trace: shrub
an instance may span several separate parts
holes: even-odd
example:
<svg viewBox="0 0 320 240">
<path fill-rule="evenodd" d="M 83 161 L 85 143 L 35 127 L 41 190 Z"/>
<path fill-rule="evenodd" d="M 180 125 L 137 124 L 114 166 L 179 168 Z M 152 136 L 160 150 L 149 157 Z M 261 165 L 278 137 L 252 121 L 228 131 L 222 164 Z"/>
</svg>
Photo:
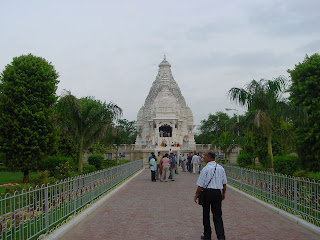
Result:
<svg viewBox="0 0 320 240">
<path fill-rule="evenodd" d="M 89 165 L 93 165 L 97 168 L 95 169 L 100 169 L 102 165 L 104 159 L 103 155 L 99 154 L 92 154 L 88 156 L 88 161 Z"/>
<path fill-rule="evenodd" d="M 273 161 L 274 165 L 274 168 L 275 172 L 292 176 L 297 170 L 298 168 L 298 157 L 296 156 L 275 156 Z"/>
<path fill-rule="evenodd" d="M 63 179 L 71 177 L 72 170 L 72 166 L 71 166 L 69 161 L 68 161 L 64 163 L 59 163 L 58 167 L 57 165 L 55 171 L 53 172 L 53 176 L 58 179 L 60 180 Z"/>
<path fill-rule="evenodd" d="M 267 171 L 267 169 L 261 165 L 255 165 L 255 166 L 252 164 L 245 167 L 247 168 L 260 171 Z"/>
<path fill-rule="evenodd" d="M 237 163 L 238 163 L 240 167 L 246 167 L 250 165 L 252 165 L 253 161 L 253 156 L 251 154 L 247 153 L 240 153 L 242 154 L 238 154 L 237 159 Z"/>
<path fill-rule="evenodd" d="M 84 174 L 90 173 L 96 171 L 96 167 L 93 165 L 83 165 L 83 174 Z"/>
<path fill-rule="evenodd" d="M 73 161 L 73 159 L 69 157 L 57 156 L 50 156 L 46 158 L 44 162 L 44 170 L 48 170 L 51 176 L 55 176 L 56 168 L 57 166 L 61 166 L 67 162 L 69 162 L 70 165 L 72 165 Z"/>
<path fill-rule="evenodd" d="M 47 170 L 44 171 L 38 172 L 39 173 L 35 176 L 31 177 L 31 181 L 35 183 L 36 185 L 41 186 L 42 184 L 46 184 L 50 183 L 51 184 L 55 184 L 57 181 L 58 180 L 52 177 L 50 177 L 50 172 Z"/>
</svg>

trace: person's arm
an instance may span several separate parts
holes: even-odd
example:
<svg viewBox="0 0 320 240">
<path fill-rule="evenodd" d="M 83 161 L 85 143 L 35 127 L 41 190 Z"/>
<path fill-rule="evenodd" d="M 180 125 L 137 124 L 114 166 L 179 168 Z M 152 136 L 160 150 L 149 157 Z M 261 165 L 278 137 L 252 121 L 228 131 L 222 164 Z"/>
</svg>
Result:
<svg viewBox="0 0 320 240">
<path fill-rule="evenodd" d="M 226 190 L 226 184 L 223 184 L 222 196 L 222 200 L 226 199 L 225 198 Z"/>
<path fill-rule="evenodd" d="M 197 198 L 200 192 L 200 190 L 201 192 L 203 188 L 199 186 L 197 186 L 197 188 L 194 199 L 195 203 L 197 203 Z"/>
</svg>

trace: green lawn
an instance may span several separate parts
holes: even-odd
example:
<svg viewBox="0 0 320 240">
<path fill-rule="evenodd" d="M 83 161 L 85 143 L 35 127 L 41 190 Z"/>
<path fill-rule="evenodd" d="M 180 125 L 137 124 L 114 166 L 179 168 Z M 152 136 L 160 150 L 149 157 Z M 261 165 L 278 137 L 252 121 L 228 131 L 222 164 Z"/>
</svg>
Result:
<svg viewBox="0 0 320 240">
<path fill-rule="evenodd" d="M 23 178 L 23 173 L 21 172 L 0 172 L 0 184 L 11 183 L 13 183 L 17 182 L 21 183 Z M 33 176 L 37 174 L 36 172 L 31 172 L 29 175 L 29 177 Z"/>
</svg>

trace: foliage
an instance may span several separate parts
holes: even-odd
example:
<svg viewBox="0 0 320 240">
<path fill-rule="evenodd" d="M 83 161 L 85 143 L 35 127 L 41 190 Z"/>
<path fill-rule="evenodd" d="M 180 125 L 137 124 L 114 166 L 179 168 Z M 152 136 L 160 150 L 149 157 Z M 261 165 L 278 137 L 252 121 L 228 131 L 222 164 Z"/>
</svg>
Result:
<svg viewBox="0 0 320 240">
<path fill-rule="evenodd" d="M 219 111 L 221 112 L 216 112 L 216 114 L 209 114 L 208 119 L 203 120 L 201 121 L 201 125 L 199 129 L 200 130 L 200 134 L 196 137 L 196 141 L 197 143 L 206 144 L 210 143 L 215 142 L 219 139 L 220 135 L 228 129 L 229 129 L 229 122 L 230 118 L 226 113 Z"/>
<path fill-rule="evenodd" d="M 103 168 L 109 168 L 115 166 L 117 166 L 117 161 L 113 160 L 112 160 L 106 159 L 108 160 L 104 160 L 103 164 Z M 123 160 L 119 160 L 119 164 L 124 164 L 130 162 L 130 160 L 122 159 Z"/>
<path fill-rule="evenodd" d="M 236 146 L 234 139 L 234 137 L 228 132 L 223 132 L 220 136 L 214 143 L 214 144 L 224 152 L 226 156 L 226 160 L 228 161 L 229 160 L 229 156 L 231 152 Z"/>
<path fill-rule="evenodd" d="M 320 54 L 315 54 L 311 56 L 306 56 L 303 62 L 296 65 L 294 69 L 288 71 L 290 74 L 292 83 L 289 90 L 290 94 L 289 98 L 294 106 L 300 107 L 304 107 L 308 114 L 308 120 L 307 124 L 301 124 L 301 121 L 296 120 L 294 121 L 295 129 L 295 134 L 297 138 L 297 152 L 304 168 L 316 171 L 320 171 L 320 127 L 319 123 L 320 117 Z"/>
<path fill-rule="evenodd" d="M 91 165 L 93 165 L 97 168 L 95 169 L 100 169 L 102 165 L 104 158 L 104 156 L 100 154 L 92 154 L 88 156 L 88 163 Z"/>
<path fill-rule="evenodd" d="M 253 162 L 254 157 L 251 154 L 247 153 L 241 153 L 239 154 L 238 154 L 237 158 L 237 162 L 240 167 L 246 167 L 252 164 Z"/>
<path fill-rule="evenodd" d="M 58 181 L 55 178 L 50 176 L 50 172 L 47 170 L 43 171 L 41 171 L 36 174 L 38 175 L 35 175 L 30 178 L 31 180 L 31 182 L 35 183 L 35 185 L 41 186 L 43 184 L 54 184 Z"/>
<path fill-rule="evenodd" d="M 268 165 L 272 170 L 273 166 L 273 150 L 272 141 L 274 133 L 277 129 L 277 124 L 281 121 L 288 121 L 295 117 L 305 117 L 304 111 L 288 104 L 286 99 L 282 95 L 286 89 L 287 81 L 284 77 L 279 77 L 273 80 L 268 80 L 262 79 L 259 81 L 253 80 L 243 88 L 231 88 L 228 93 L 231 100 L 248 109 L 247 118 L 247 122 L 262 130 L 262 133 L 266 140 L 265 144 L 267 145 L 267 155 Z"/>
<path fill-rule="evenodd" d="M 13 58 L 12 62 L 6 66 L 0 77 L 0 150 L 4 157 L 3 160 L 8 169 L 16 171 L 22 171 L 24 174 L 24 182 L 28 181 L 28 175 L 30 170 L 36 170 L 40 168 L 44 158 L 54 150 L 56 137 L 50 116 L 52 116 L 52 110 L 51 106 L 56 102 L 57 98 L 55 94 L 58 82 L 58 75 L 53 66 L 44 59 L 30 54 Z"/>
<path fill-rule="evenodd" d="M 93 165 L 84 165 L 83 168 L 83 174 L 91 173 L 92 172 L 96 171 L 96 167 Z"/>
<path fill-rule="evenodd" d="M 59 164 L 55 169 L 54 174 L 53 176 L 58 179 L 60 180 L 71 177 L 72 175 L 72 167 L 70 163 L 70 161 L 67 161 L 63 163 L 59 163 Z"/>
<path fill-rule="evenodd" d="M 299 166 L 298 163 L 298 157 L 296 156 L 275 156 L 274 159 L 274 168 L 275 172 L 287 175 L 293 176 L 293 173 L 296 172 Z"/>
<path fill-rule="evenodd" d="M 44 161 L 44 170 L 48 170 L 51 176 L 55 176 L 56 174 L 56 167 L 61 165 L 62 166 L 68 162 L 69 162 L 69 165 L 72 165 L 73 159 L 69 157 L 57 156 L 48 156 Z"/>
<path fill-rule="evenodd" d="M 95 100 L 91 97 L 82 98 L 78 99 L 69 92 L 60 98 L 56 107 L 56 112 L 57 122 L 61 130 L 65 132 L 73 141 L 78 151 L 78 169 L 79 173 L 82 173 L 83 164 L 82 160 L 84 152 L 102 139 L 106 133 L 107 129 L 111 124 L 114 119 L 121 115 L 122 111 L 118 106 L 112 103 L 107 104 L 98 100 Z"/>
</svg>

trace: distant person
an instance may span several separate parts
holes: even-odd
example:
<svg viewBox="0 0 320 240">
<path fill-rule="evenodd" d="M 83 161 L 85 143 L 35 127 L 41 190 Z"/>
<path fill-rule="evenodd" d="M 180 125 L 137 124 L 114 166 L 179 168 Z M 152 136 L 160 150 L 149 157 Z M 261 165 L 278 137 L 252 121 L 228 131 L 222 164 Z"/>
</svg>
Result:
<svg viewBox="0 0 320 240">
<path fill-rule="evenodd" d="M 151 180 L 152 182 L 156 182 L 155 173 L 157 169 L 157 164 L 155 159 L 153 158 L 151 158 L 149 162 L 151 173 Z"/>
<path fill-rule="evenodd" d="M 170 159 L 169 160 L 168 155 L 167 152 L 161 160 L 162 170 L 161 181 L 163 181 L 167 182 L 168 180 L 169 175 Z"/>
<path fill-rule="evenodd" d="M 181 160 L 181 164 L 183 172 L 186 172 L 186 167 L 187 157 L 183 154 L 182 153 Z"/>
<path fill-rule="evenodd" d="M 174 181 L 175 180 L 175 176 L 176 172 L 175 172 L 177 164 L 176 159 L 173 153 L 174 152 L 171 152 L 169 157 L 170 161 L 170 166 L 169 170 L 170 170 L 171 181 Z"/>
<path fill-rule="evenodd" d="M 220 165 L 215 162 L 215 151 L 209 150 L 205 153 L 204 157 L 207 164 L 202 170 L 198 179 L 197 184 L 197 188 L 194 200 L 197 204 L 197 198 L 199 193 L 203 190 L 204 197 L 203 210 L 203 217 L 204 235 L 200 239 L 211 240 L 210 212 L 211 208 L 216 234 L 218 240 L 225 240 L 225 235 L 222 214 L 221 206 L 222 202 L 225 198 L 227 180 L 224 168 Z"/>
<path fill-rule="evenodd" d="M 191 163 L 193 168 L 193 172 L 194 174 L 198 174 L 199 172 L 199 167 L 201 163 L 201 158 L 200 160 L 199 154 L 197 154 L 195 153 L 192 158 Z"/>
</svg>

